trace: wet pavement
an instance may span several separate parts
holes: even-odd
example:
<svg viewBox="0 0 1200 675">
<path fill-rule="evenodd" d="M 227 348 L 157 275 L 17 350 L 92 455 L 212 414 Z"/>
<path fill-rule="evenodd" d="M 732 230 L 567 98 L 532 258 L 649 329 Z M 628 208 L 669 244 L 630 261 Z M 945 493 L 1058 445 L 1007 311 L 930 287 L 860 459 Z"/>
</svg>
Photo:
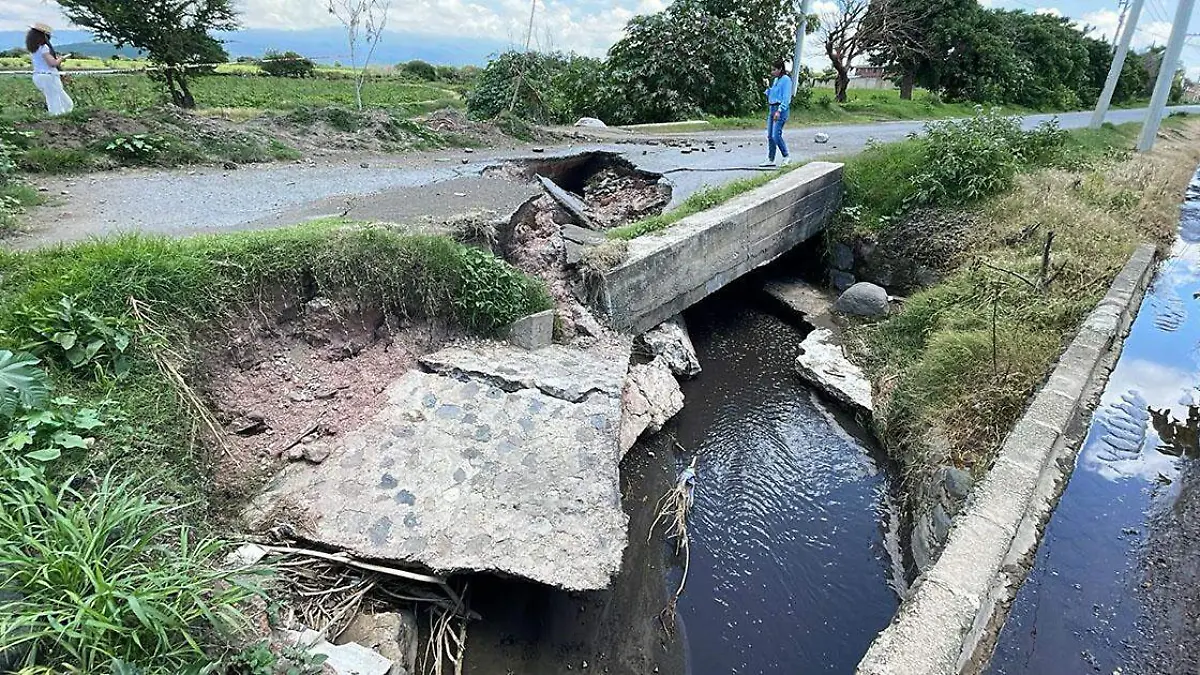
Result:
<svg viewBox="0 0 1200 675">
<path fill-rule="evenodd" d="M 1182 602 L 1184 598 L 1154 597 L 1155 579 L 1148 556 L 1148 539 L 1152 539 L 1154 525 L 1176 509 L 1185 462 L 1177 456 L 1195 452 L 1200 400 L 1200 302 L 1195 298 L 1200 282 L 1200 176 L 1191 184 L 1182 214 L 1179 239 L 1157 272 L 1095 413 L 1071 479 L 1037 553 L 1036 566 L 1019 593 L 989 669 L 996 675 L 1092 672 L 1130 674 L 1196 671 L 1164 670 L 1154 655 L 1164 649 L 1160 636 L 1166 603 Z M 1183 634 L 1193 634 L 1200 626 L 1184 626 Z"/>
</svg>

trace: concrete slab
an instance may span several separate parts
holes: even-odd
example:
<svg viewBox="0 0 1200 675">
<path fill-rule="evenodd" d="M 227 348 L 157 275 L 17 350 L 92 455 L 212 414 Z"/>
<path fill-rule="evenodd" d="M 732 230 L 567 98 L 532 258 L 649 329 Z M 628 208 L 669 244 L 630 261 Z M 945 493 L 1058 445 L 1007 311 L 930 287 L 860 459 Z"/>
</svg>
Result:
<svg viewBox="0 0 1200 675">
<path fill-rule="evenodd" d="M 459 379 L 480 379 L 509 392 L 525 389 L 537 389 L 548 396 L 571 402 L 580 402 L 593 393 L 600 393 L 615 399 L 620 397 L 628 370 L 632 348 L 632 338 L 617 336 L 587 351 L 554 345 L 533 351 L 528 351 L 503 343 L 485 341 L 450 347 L 421 358 L 420 363 L 430 371 Z"/>
<path fill-rule="evenodd" d="M 388 405 L 360 429 L 337 440 L 329 458 L 319 466 L 292 464 L 252 506 L 247 519 L 258 528 L 287 523 L 304 539 L 364 557 L 426 568 L 442 573 L 481 571 L 512 575 L 570 590 L 604 589 L 618 569 L 626 542 L 626 516 L 620 505 L 617 435 L 621 416 L 620 399 L 598 391 L 587 394 L 577 403 L 551 397 L 534 388 L 509 392 L 485 381 L 410 371 L 387 389 Z"/>
<path fill-rule="evenodd" d="M 874 413 L 871 383 L 863 371 L 846 357 L 840 344 L 838 344 L 832 331 L 819 327 L 808 335 L 802 343 L 796 362 L 797 372 L 826 396 L 847 407 L 852 412 L 871 420 Z"/>
<path fill-rule="evenodd" d="M 515 320 L 505 331 L 505 337 L 513 344 L 528 350 L 538 349 L 552 345 L 553 339 L 555 314 L 554 310 L 547 310 Z"/>
<path fill-rule="evenodd" d="M 955 672 L 964 635 L 968 633 L 974 621 L 974 609 L 967 600 L 941 584 L 926 579 L 914 588 L 911 596 L 901 607 L 892 623 L 875 641 L 858 667 L 857 675 L 943 675 Z"/>
<path fill-rule="evenodd" d="M 833 294 L 802 280 L 794 279 L 778 279 L 766 282 L 762 290 L 802 321 L 815 328 L 833 328 L 835 324 L 832 314 L 832 307 L 836 298 Z"/>
</svg>

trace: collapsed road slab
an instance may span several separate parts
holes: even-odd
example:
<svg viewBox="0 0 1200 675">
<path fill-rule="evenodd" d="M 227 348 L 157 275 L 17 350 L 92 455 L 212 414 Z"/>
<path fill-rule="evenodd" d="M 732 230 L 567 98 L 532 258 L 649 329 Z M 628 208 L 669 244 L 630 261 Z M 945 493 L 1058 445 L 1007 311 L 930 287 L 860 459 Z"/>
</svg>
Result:
<svg viewBox="0 0 1200 675">
<path fill-rule="evenodd" d="M 599 372 L 596 383 L 568 389 L 553 377 L 555 348 L 543 356 L 552 386 L 541 379 L 519 375 L 539 353 L 490 344 L 480 354 L 463 347 L 430 359 L 448 374 L 410 371 L 388 388 L 386 407 L 360 429 L 334 441 L 336 447 L 321 465 L 297 464 L 284 471 L 246 514 L 255 530 L 287 523 L 301 538 L 363 557 L 423 567 L 442 573 L 473 571 L 512 575 L 570 590 L 606 588 L 619 567 L 626 542 L 627 518 L 620 504 L 618 435 L 621 415 L 620 386 L 613 386 L 605 372 L 627 368 L 629 351 L 616 366 L 594 363 L 575 372 L 578 380 Z M 576 352 L 574 364 L 586 359 L 585 352 Z M 515 353 L 527 361 L 510 362 Z M 508 371 L 502 378 L 492 370 Z"/>
</svg>

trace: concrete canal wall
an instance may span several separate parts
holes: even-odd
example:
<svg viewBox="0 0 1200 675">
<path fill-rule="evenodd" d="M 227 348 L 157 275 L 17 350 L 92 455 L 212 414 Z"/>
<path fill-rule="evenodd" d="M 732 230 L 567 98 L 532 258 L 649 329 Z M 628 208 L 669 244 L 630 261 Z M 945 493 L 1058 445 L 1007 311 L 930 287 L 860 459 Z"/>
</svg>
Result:
<svg viewBox="0 0 1200 675">
<path fill-rule="evenodd" d="M 1156 249 L 1148 245 L 1138 248 L 1060 359 L 1053 373 L 1006 440 L 992 468 L 981 481 L 953 525 L 945 549 L 935 564 L 920 577 L 889 627 L 878 636 L 857 669 L 857 675 L 955 675 L 980 672 L 987 663 L 1013 598 L 1031 567 L 1042 532 L 1069 477 L 1093 399 L 1104 385 L 1152 272 Z"/>
<path fill-rule="evenodd" d="M 665 321 L 747 273 L 771 261 L 824 230 L 839 207 L 842 195 L 842 164 L 815 161 L 716 208 L 687 217 L 663 232 L 642 236 L 630 242 L 628 257 L 622 264 L 602 274 L 593 293 L 595 304 L 613 328 L 641 333 Z"/>
</svg>

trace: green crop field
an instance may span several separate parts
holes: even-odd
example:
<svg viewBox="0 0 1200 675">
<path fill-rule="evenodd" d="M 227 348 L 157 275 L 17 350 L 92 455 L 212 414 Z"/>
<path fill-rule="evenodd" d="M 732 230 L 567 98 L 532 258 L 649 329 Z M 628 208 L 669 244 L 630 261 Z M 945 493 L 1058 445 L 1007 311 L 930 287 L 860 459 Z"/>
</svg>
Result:
<svg viewBox="0 0 1200 675">
<path fill-rule="evenodd" d="M 191 86 L 199 107 L 233 109 L 241 108 L 286 110 L 310 106 L 340 105 L 351 106 L 355 101 L 353 80 L 347 77 L 327 77 L 300 79 L 215 74 L 195 77 Z M 77 75 L 68 79 L 67 89 L 78 105 L 112 110 L 127 113 L 135 113 L 167 102 L 164 90 L 144 74 L 100 76 Z M 454 86 L 443 83 L 416 82 L 398 77 L 371 76 L 363 91 L 364 104 L 371 107 L 384 108 L 407 114 L 418 114 L 442 108 L 462 106 L 462 95 Z M 35 112 L 43 108 L 42 98 L 28 77 L 0 76 L 0 111 L 7 113 Z"/>
</svg>

